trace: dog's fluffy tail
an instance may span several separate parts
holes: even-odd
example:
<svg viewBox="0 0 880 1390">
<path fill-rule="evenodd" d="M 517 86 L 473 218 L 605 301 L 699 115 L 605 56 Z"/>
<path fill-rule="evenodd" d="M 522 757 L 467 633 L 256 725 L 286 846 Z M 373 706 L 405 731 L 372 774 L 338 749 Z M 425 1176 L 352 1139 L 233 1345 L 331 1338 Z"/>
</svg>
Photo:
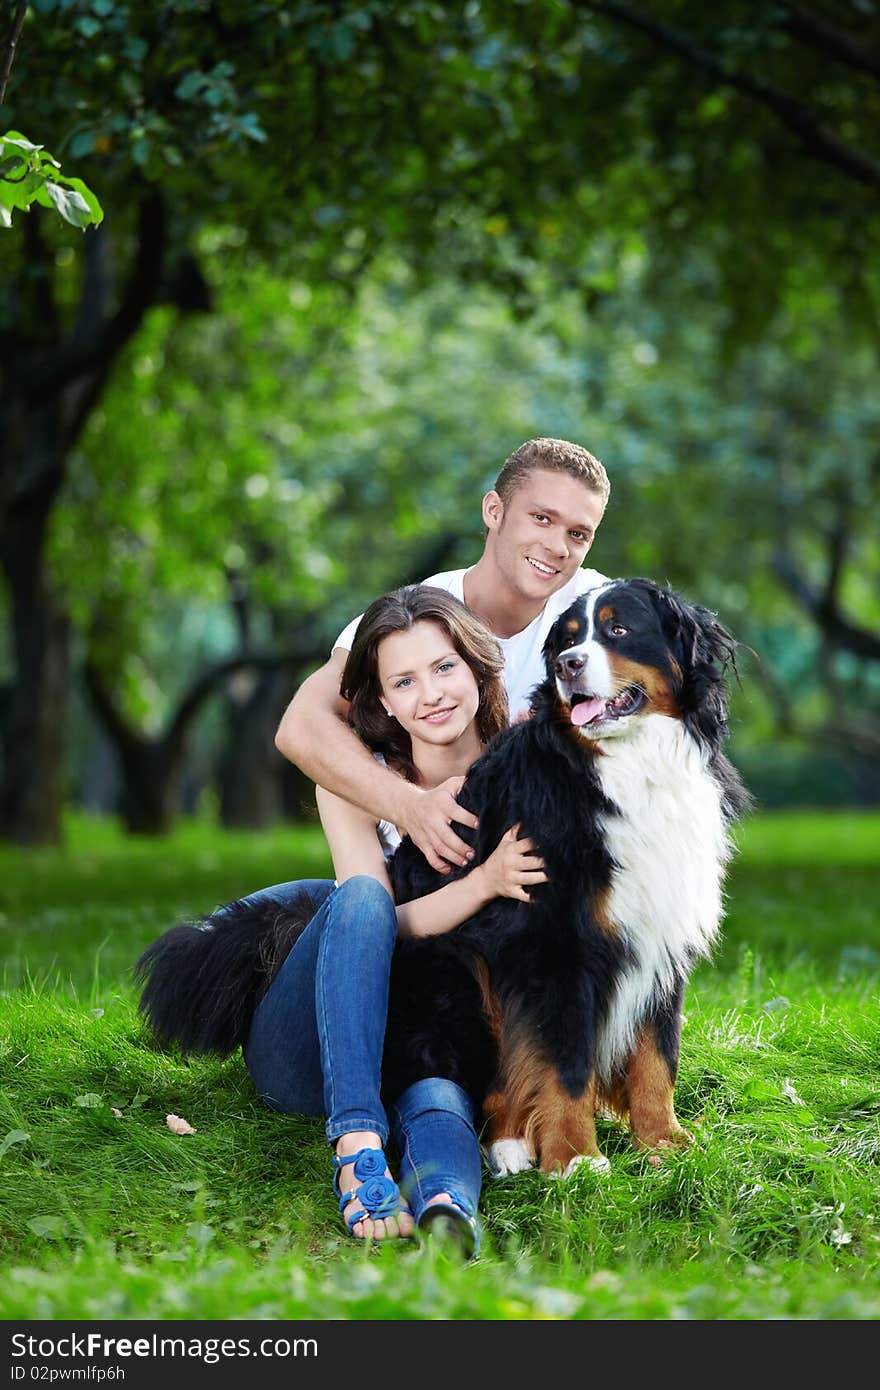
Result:
<svg viewBox="0 0 880 1390">
<path fill-rule="evenodd" d="M 292 911 L 274 900 L 261 899 L 256 903 L 238 901 L 201 920 L 173 926 L 147 948 L 134 967 L 135 979 L 144 986 L 138 1006 L 155 1038 L 163 1045 L 177 1044 L 186 1053 L 229 1055 L 246 1040 L 255 1007 L 314 913 L 305 902 Z"/>
</svg>

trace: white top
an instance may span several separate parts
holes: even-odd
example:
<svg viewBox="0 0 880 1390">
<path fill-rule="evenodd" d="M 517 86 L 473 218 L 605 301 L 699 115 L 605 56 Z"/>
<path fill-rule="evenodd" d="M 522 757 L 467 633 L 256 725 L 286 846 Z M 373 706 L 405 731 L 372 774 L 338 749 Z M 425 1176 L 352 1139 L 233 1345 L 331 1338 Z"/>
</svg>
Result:
<svg viewBox="0 0 880 1390">
<path fill-rule="evenodd" d="M 564 586 L 549 597 L 543 609 L 527 627 L 507 638 L 498 638 L 505 659 L 504 680 L 507 693 L 511 720 L 529 707 L 529 694 L 534 686 L 544 679 L 545 673 L 542 651 L 551 627 L 558 617 L 582 594 L 609 581 L 596 570 L 580 568 Z M 468 570 L 462 569 L 434 575 L 422 582 L 445 590 L 464 603 L 464 580 Z M 347 625 L 332 645 L 350 651 L 362 614 Z"/>
<path fill-rule="evenodd" d="M 380 820 L 377 825 L 376 830 L 386 862 L 390 860 L 401 841 L 402 837 L 397 827 L 389 821 Z"/>
<path fill-rule="evenodd" d="M 386 863 L 390 860 L 402 839 L 399 829 L 391 822 L 383 819 L 378 821 L 376 831 Z M 387 765 L 384 755 L 379 751 L 373 750 L 373 758 L 384 767 Z"/>
</svg>

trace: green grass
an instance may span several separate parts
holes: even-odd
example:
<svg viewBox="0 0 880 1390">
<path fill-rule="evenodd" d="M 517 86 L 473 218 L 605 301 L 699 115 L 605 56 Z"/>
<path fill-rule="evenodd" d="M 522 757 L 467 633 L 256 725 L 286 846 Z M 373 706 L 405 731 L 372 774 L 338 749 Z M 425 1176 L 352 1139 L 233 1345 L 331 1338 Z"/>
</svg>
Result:
<svg viewBox="0 0 880 1390">
<path fill-rule="evenodd" d="M 186 1063 L 153 1048 L 137 1017 L 129 968 L 143 947 L 172 921 L 271 882 L 327 872 L 323 841 L 314 829 L 244 835 L 189 824 L 164 843 L 130 842 L 109 826 L 75 818 L 64 851 L 0 851 L 0 971 L 0 1238 L 6 1275 L 0 1288 L 0 1316 L 7 1319 L 196 1318 L 604 1318 L 877 1318 L 880 1314 L 880 1067 L 878 885 L 880 817 L 836 814 L 758 816 L 739 832 L 741 851 L 731 872 L 724 939 L 713 963 L 697 969 L 688 989 L 678 1094 L 678 1112 L 696 1137 L 690 1149 L 653 1170 L 614 1125 L 600 1127 L 613 1170 L 606 1176 L 581 1171 L 565 1185 L 534 1172 L 484 1185 L 485 1255 L 473 1266 L 459 1267 L 399 1243 L 370 1252 L 348 1240 L 338 1222 L 321 1122 L 272 1114 L 257 1101 L 240 1058 Z M 180 1139 L 164 1125 L 169 1111 L 187 1117 L 198 1133 Z"/>
</svg>

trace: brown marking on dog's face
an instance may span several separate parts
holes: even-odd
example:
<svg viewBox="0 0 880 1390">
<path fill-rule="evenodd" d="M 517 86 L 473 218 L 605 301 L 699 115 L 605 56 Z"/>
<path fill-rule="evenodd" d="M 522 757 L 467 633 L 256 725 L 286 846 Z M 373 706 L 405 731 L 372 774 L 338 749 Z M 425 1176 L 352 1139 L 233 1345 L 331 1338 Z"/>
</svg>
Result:
<svg viewBox="0 0 880 1390">
<path fill-rule="evenodd" d="M 613 606 L 605 604 L 597 613 L 597 620 L 603 623 L 612 621 L 616 615 L 616 611 Z"/>
<path fill-rule="evenodd" d="M 631 685 L 637 685 L 646 691 L 649 698 L 643 709 L 645 713 L 660 713 L 673 718 L 680 718 L 681 711 L 663 674 L 654 667 L 642 665 L 626 658 L 620 653 L 610 649 L 607 658 L 620 691 Z"/>
<path fill-rule="evenodd" d="M 576 635 L 582 627 L 581 622 L 576 617 L 572 617 L 566 621 L 566 627 L 569 633 Z"/>
<path fill-rule="evenodd" d="M 653 1027 L 647 1026 L 641 1030 L 626 1065 L 625 1088 L 632 1132 L 637 1147 L 652 1148 L 687 1142 L 690 1137 L 679 1123 L 674 1111 L 673 1098 L 675 1074 L 669 1063 L 659 1050 Z"/>
</svg>

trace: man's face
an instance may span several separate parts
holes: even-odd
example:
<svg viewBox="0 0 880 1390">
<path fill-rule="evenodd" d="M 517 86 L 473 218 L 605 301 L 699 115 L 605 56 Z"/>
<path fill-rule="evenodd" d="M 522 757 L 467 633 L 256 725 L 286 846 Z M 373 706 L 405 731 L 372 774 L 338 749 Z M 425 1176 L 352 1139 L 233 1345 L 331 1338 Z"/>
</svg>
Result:
<svg viewBox="0 0 880 1390">
<path fill-rule="evenodd" d="M 581 565 L 590 548 L 603 513 L 603 502 L 597 493 L 567 474 L 555 471 L 535 470 L 520 484 L 505 507 L 497 493 L 491 491 L 483 500 L 483 517 L 488 530 L 487 547 L 505 582 L 524 600 L 544 600 L 563 586 Z"/>
</svg>

